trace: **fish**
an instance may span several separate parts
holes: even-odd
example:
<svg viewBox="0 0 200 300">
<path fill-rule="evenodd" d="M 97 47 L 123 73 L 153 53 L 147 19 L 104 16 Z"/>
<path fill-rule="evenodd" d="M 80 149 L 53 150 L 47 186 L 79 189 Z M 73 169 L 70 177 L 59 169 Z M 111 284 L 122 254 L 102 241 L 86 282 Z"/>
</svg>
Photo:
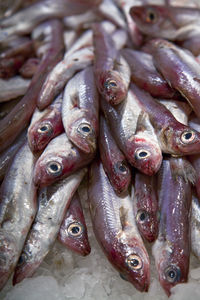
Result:
<svg viewBox="0 0 200 300">
<path fill-rule="evenodd" d="M 36 109 L 32 117 L 31 123 L 28 129 L 28 139 L 29 145 L 31 150 L 35 153 L 42 151 L 53 138 L 64 132 L 63 123 L 62 125 L 61 108 L 62 104 L 63 96 L 61 93 L 50 106 L 41 112 L 36 108 Z"/>
<path fill-rule="evenodd" d="M 127 191 L 131 181 L 131 174 L 132 172 L 123 153 L 120 150 L 111 134 L 110 130 L 106 121 L 103 115 L 101 115 L 100 120 L 100 126 L 98 143 L 99 147 L 100 156 L 103 166 L 104 170 L 108 177 L 112 186 L 116 193 L 120 194 Z"/>
<path fill-rule="evenodd" d="M 199 247 L 200 235 L 200 206 L 199 199 L 194 191 L 193 192 L 192 196 L 191 213 L 191 250 L 195 256 L 199 259 L 200 259 L 200 251 Z"/>
<path fill-rule="evenodd" d="M 0 289 L 3 288 L 14 270 L 23 247 L 25 240 L 35 216 L 37 209 L 36 192 L 36 188 L 33 183 L 32 176 L 35 162 L 35 158 L 30 150 L 27 142 L 26 142 L 17 152 L 8 170 L 1 186 L 0 195 L 0 269 Z"/>
<path fill-rule="evenodd" d="M 61 18 L 66 16 L 75 15 L 82 13 L 101 3 L 101 0 L 84 0 L 86 1 L 78 0 L 57 0 L 56 2 L 51 0 L 42 0 L 31 5 L 17 12 L 13 15 L 2 20 L 0 20 L 0 42 L 5 40 L 12 35 L 22 35 L 30 33 L 38 24 L 43 22 L 48 19 L 52 19 Z"/>
<path fill-rule="evenodd" d="M 63 133 L 51 140 L 37 161 L 34 170 L 33 178 L 34 182 L 37 187 L 44 187 L 50 185 L 59 180 L 67 177 L 76 171 L 82 168 L 91 162 L 94 157 L 94 153 L 87 154 L 81 151 L 70 142 L 65 133 Z"/>
<path fill-rule="evenodd" d="M 59 230 L 58 237 L 57 237 L 60 242 L 66 247 L 71 250 L 83 256 L 84 256 L 88 255 L 91 251 L 91 249 L 88 238 L 87 229 L 84 216 L 82 207 L 78 193 L 79 192 L 76 192 L 73 197 L 67 210 Z"/>
<path fill-rule="evenodd" d="M 153 55 L 156 68 L 158 69 L 169 84 L 172 87 L 180 92 L 182 96 L 186 99 L 191 106 L 198 117 L 200 117 L 200 110 L 199 106 L 200 100 L 199 90 L 200 86 L 200 64 L 196 60 L 194 56 L 190 52 L 183 49 L 165 40 L 159 39 L 152 41 Z"/>
<path fill-rule="evenodd" d="M 94 23 L 92 29 L 93 27 L 93 32 L 94 54 L 95 57 L 94 62 L 94 71 L 96 82 L 97 87 L 100 94 L 112 105 L 116 105 L 123 101 L 126 97 L 130 80 L 130 71 L 129 67 L 127 63 L 123 57 L 119 55 L 118 51 L 111 37 L 103 27 L 100 23 Z"/>
<path fill-rule="evenodd" d="M 2 152 L 0 154 L 0 181 L 2 181 L 10 164 L 11 164 L 12 160 L 19 149 L 26 141 L 27 137 L 27 130 L 25 129 L 21 134 L 13 143 L 13 144 L 6 149 Z"/>
<path fill-rule="evenodd" d="M 37 58 L 29 58 L 22 66 L 19 70 L 19 74 L 24 78 L 32 78 L 37 71 L 38 65 L 39 67 L 40 60 Z"/>
<path fill-rule="evenodd" d="M 131 81 L 138 85 L 142 89 L 150 93 L 153 97 L 164 98 L 173 98 L 178 96 L 176 91 L 170 87 L 166 81 L 155 68 L 152 55 L 139 51 L 134 50 L 127 48 L 121 50 L 121 53 L 127 61 L 131 70 Z"/>
<path fill-rule="evenodd" d="M 102 98 L 100 102 L 101 108 L 104 113 L 109 125 L 112 134 L 116 142 L 120 149 L 124 154 L 130 164 L 138 169 L 145 174 L 150 176 L 154 174 L 159 170 L 162 160 L 162 153 L 152 126 L 148 118 L 147 113 L 145 117 L 142 111 L 141 107 L 134 99 L 135 96 L 131 89 L 129 89 L 127 97 L 123 102 L 116 106 L 112 107 Z M 136 134 L 136 129 L 137 131 L 137 137 Z"/>
<path fill-rule="evenodd" d="M 39 191 L 38 200 L 39 205 L 37 213 L 35 219 L 22 250 L 22 252 L 17 265 L 15 269 L 13 280 L 14 285 L 22 281 L 24 278 L 31 277 L 49 251 L 51 247 L 55 241 L 61 225 L 63 219 L 67 209 L 74 194 L 83 178 L 86 173 L 87 169 L 85 168 L 78 171 L 69 177 Z"/>
<path fill-rule="evenodd" d="M 176 40 L 179 33 L 179 29 L 181 30 L 192 23 L 199 23 L 200 9 L 193 7 L 185 7 L 165 5 L 152 5 L 146 4 L 148 5 L 140 5 L 131 7 L 130 11 L 130 15 L 137 25 L 139 29 L 142 32 L 147 35 L 156 38 L 161 38 L 171 40 Z"/>
<path fill-rule="evenodd" d="M 171 288 L 178 284 L 187 282 L 189 269 L 190 247 L 190 210 L 192 195 L 191 190 L 191 186 L 194 182 L 195 172 L 189 161 L 184 158 L 170 157 L 171 158 L 164 158 L 161 170 L 158 177 L 159 187 L 159 198 L 160 220 L 158 237 L 153 247 L 153 254 L 155 261 L 160 283 L 168 296 L 171 294 Z"/>
<path fill-rule="evenodd" d="M 47 28 L 49 28 L 46 33 L 49 41 L 49 45 L 46 49 L 46 51 L 39 66 L 37 71 L 33 77 L 26 93 L 24 96 L 14 108 L 4 119 L 0 121 L 0 152 L 9 146 L 20 133 L 28 124 L 33 113 L 36 107 L 36 101 L 42 86 L 45 80 L 47 75 L 51 70 L 61 59 L 63 55 L 64 50 L 63 31 L 62 24 L 60 20 L 52 20 L 46 23 Z M 50 37 L 49 35 L 49 29 L 50 31 Z"/>
<path fill-rule="evenodd" d="M 137 226 L 140 233 L 143 238 L 149 242 L 152 242 L 156 240 L 158 235 L 159 216 L 158 205 L 158 198 L 156 180 L 156 176 L 148 176 L 137 171 L 135 174 L 133 191 L 134 193 L 134 214 Z"/>
<path fill-rule="evenodd" d="M 62 107 L 62 119 L 64 128 L 67 135 L 71 142 L 75 145 L 81 150 L 86 153 L 94 153 L 96 150 L 96 140 L 98 135 L 99 127 L 99 101 L 98 92 L 95 85 L 95 80 L 93 71 L 93 67 L 88 67 L 83 70 L 75 75 L 67 84 L 65 88 L 64 93 Z"/>
<path fill-rule="evenodd" d="M 118 196 L 114 191 L 100 161 L 94 161 L 90 170 L 88 191 L 90 212 L 95 236 L 105 255 L 113 266 L 124 278 L 135 286 L 140 292 L 147 292 L 150 282 L 149 257 L 137 229 L 135 222 L 133 210 L 133 200 L 128 193 L 122 196 Z"/>
<path fill-rule="evenodd" d="M 8 79 L 1 79 L 0 77 L 0 87 L 1 91 L 0 96 L 0 103 L 7 102 L 18 97 L 23 96 L 25 95 L 30 85 L 30 81 L 29 79 L 25 79 L 18 75 Z M 10 88 L 12 85 L 12 89 Z"/>
<path fill-rule="evenodd" d="M 188 155 L 198 153 L 200 152 L 200 137 L 199 133 L 190 127 L 179 122 L 176 119 L 170 111 L 163 105 L 153 98 L 146 92 L 142 90 L 134 84 L 131 84 L 130 88 L 134 96 L 133 98 L 136 103 L 141 106 L 141 107 L 148 115 L 151 123 L 154 128 L 156 134 L 158 139 L 161 150 L 165 153 L 177 155 Z"/>
</svg>

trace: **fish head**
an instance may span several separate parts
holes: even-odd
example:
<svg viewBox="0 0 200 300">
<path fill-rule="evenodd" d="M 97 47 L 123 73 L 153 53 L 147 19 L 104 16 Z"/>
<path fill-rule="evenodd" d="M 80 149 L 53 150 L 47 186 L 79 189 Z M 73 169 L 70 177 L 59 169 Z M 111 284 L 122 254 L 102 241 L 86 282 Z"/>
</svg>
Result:
<svg viewBox="0 0 200 300">
<path fill-rule="evenodd" d="M 159 222 L 157 212 L 153 213 L 154 212 L 150 213 L 149 212 L 143 209 L 142 210 L 138 210 L 138 211 L 136 215 L 136 223 L 139 230 L 144 239 L 145 239 L 149 242 L 151 242 L 155 241 L 158 235 L 158 228 Z"/>
<path fill-rule="evenodd" d="M 28 245 L 26 244 L 20 256 L 16 267 L 15 270 L 13 278 L 13 285 L 17 284 L 27 277 L 31 277 L 36 269 L 37 269 L 42 261 L 42 259 L 40 260 L 33 259 L 32 252 Z"/>
<path fill-rule="evenodd" d="M 66 218 L 65 221 L 65 227 L 61 226 L 59 234 L 59 240 L 70 249 L 81 255 L 85 256 L 89 254 L 91 250 L 90 245 L 88 239 L 86 228 L 82 222 L 73 220 L 70 218 Z"/>
<path fill-rule="evenodd" d="M 63 169 L 63 162 L 64 158 L 60 155 L 59 156 L 53 155 L 46 155 L 44 158 L 42 157 L 39 158 L 35 166 L 34 171 L 33 177 L 34 183 L 36 186 L 41 187 L 49 185 L 54 182 L 58 180 L 63 174 L 64 170 Z"/>
<path fill-rule="evenodd" d="M 171 125 L 172 126 L 169 126 L 163 130 L 162 142 L 167 153 L 185 155 L 195 154 L 200 153 L 200 133 L 186 125 L 180 123 L 175 126 Z"/>
<path fill-rule="evenodd" d="M 112 180 L 112 184 L 116 192 L 120 194 L 121 193 L 126 192 L 130 184 L 131 178 L 131 171 L 126 161 L 117 161 L 113 166 L 112 170 L 113 172 L 112 177 L 111 175 Z"/>
<path fill-rule="evenodd" d="M 96 149 L 96 129 L 97 127 L 93 122 L 97 123 L 99 121 L 95 120 L 91 121 L 90 122 L 91 118 L 87 118 L 87 116 L 81 116 L 81 117 L 71 122 L 67 129 L 66 129 L 68 137 L 76 146 L 84 152 L 87 153 L 94 153 Z"/>
<path fill-rule="evenodd" d="M 155 143 L 149 139 L 143 138 L 136 135 L 133 138 L 132 147 L 131 145 L 132 159 L 132 164 L 139 170 L 143 173 L 150 176 L 154 175 L 159 169 L 161 165 L 162 161 L 162 153 L 160 148 L 158 144 Z"/>
<path fill-rule="evenodd" d="M 154 37 L 171 38 L 170 34 L 175 32 L 176 28 L 170 19 L 168 10 L 165 6 L 153 5 L 142 5 L 140 6 L 135 6 L 131 7 L 130 12 L 130 14 L 132 18 L 135 22 L 140 30 L 144 33 L 150 36 Z"/>
<path fill-rule="evenodd" d="M 159 262 L 158 266 L 159 280 L 161 285 L 165 291 L 168 296 L 170 296 L 171 292 L 171 288 L 178 284 L 187 282 L 189 265 L 189 258 L 183 255 L 178 251 L 176 251 L 176 254 L 173 254 L 173 258 L 168 251 L 164 250 L 162 254 L 162 258 Z"/>
<path fill-rule="evenodd" d="M 28 130 L 28 139 L 29 145 L 31 149 L 33 152 L 37 152 L 42 151 L 51 139 L 54 131 L 52 124 L 48 121 L 44 121 L 38 123 L 38 122 Z"/>
<path fill-rule="evenodd" d="M 133 237 L 123 239 L 122 237 L 121 241 L 118 245 L 118 251 L 114 259 L 114 264 L 117 268 L 120 273 L 123 277 L 126 280 L 133 284 L 139 291 L 143 292 L 147 292 L 149 287 L 150 281 L 150 275 L 149 258 L 147 252 L 141 242 L 135 238 L 131 238 Z"/>
<path fill-rule="evenodd" d="M 101 74 L 99 82 L 99 91 L 106 100 L 112 105 L 116 105 L 123 101 L 126 98 L 127 94 L 127 89 L 125 84 L 123 80 L 116 71 L 112 70 L 113 71 L 103 72 Z"/>
</svg>

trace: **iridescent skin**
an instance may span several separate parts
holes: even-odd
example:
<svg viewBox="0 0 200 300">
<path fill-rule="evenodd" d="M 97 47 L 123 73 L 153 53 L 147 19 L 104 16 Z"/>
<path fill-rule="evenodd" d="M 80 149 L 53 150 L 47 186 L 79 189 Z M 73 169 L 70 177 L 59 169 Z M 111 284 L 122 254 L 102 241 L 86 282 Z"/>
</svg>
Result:
<svg viewBox="0 0 200 300">
<path fill-rule="evenodd" d="M 176 91 L 171 88 L 160 74 L 156 69 L 153 63 L 153 57 L 149 54 L 143 52 L 130 49 L 129 48 L 121 50 L 121 53 L 127 61 L 131 70 L 131 81 L 135 83 L 142 89 L 150 93 L 153 97 L 166 98 L 174 98 L 176 95 Z"/>
<path fill-rule="evenodd" d="M 107 176 L 106 175 L 100 162 L 96 161 L 91 165 L 89 187 L 89 202 L 93 228 L 96 238 L 108 259 L 113 266 L 123 277 L 134 285 L 139 291 L 148 291 L 150 280 L 149 260 L 148 255 L 136 226 L 133 211 L 133 203 L 132 199 L 126 192 L 126 195 L 120 197 L 116 195 Z"/>
<path fill-rule="evenodd" d="M 68 208 L 61 225 L 58 235 L 58 240 L 65 246 L 69 249 L 83 256 L 85 256 L 89 254 L 91 250 L 89 242 L 87 233 L 87 229 L 84 216 L 82 207 L 78 193 L 76 192 L 72 199 L 69 207 Z"/>
<path fill-rule="evenodd" d="M 88 67 L 74 76 L 68 83 L 64 91 L 63 101 L 62 108 L 62 119 L 64 128 L 66 133 L 68 137 L 72 142 L 74 144 L 85 153 L 94 153 L 96 149 L 96 139 L 98 135 L 99 129 L 99 98 L 95 82 L 93 71 L 93 67 Z"/>
<path fill-rule="evenodd" d="M 194 56 L 189 52 L 184 50 L 165 40 L 157 39 L 159 40 L 153 40 L 152 43 L 153 55 L 156 67 L 161 73 L 166 80 L 172 87 L 180 92 L 187 100 L 192 107 L 197 116 L 200 117 L 200 96 L 199 92 L 200 86 L 200 64 L 196 60 Z"/>
<path fill-rule="evenodd" d="M 191 249 L 194 255 L 199 259 L 200 259 L 200 249 L 199 245 L 200 241 L 200 206 L 199 199 L 197 198 L 195 193 L 193 193 L 192 196 L 191 215 Z"/>
<path fill-rule="evenodd" d="M 36 186 L 42 187 L 50 185 L 53 183 L 70 175 L 74 172 L 80 169 L 90 163 L 94 157 L 94 153 L 90 154 L 87 154 L 81 151 L 70 142 L 67 137 L 65 133 L 64 133 L 51 140 L 50 142 L 41 155 L 37 161 L 34 171 L 33 179 Z"/>
<path fill-rule="evenodd" d="M 148 176 L 142 173 L 136 172 L 135 176 L 134 187 L 134 212 L 136 223 L 138 227 L 139 231 L 143 238 L 150 242 L 155 241 L 158 235 L 158 226 L 159 222 L 158 217 L 158 198 L 157 191 L 156 180 L 155 176 Z"/>
<path fill-rule="evenodd" d="M 19 72 L 23 78 L 32 78 L 37 71 L 40 61 L 38 58 L 29 58 L 23 65 L 20 69 Z"/>
<path fill-rule="evenodd" d="M 50 43 L 48 48 L 38 68 L 37 72 L 32 79 L 29 87 L 25 95 L 21 100 L 14 108 L 4 119 L 0 121 L 0 151 L 8 147 L 26 126 L 29 122 L 34 110 L 36 106 L 36 101 L 42 86 L 45 80 L 47 75 L 50 71 L 57 63 L 62 57 L 64 49 L 63 34 L 63 30 L 61 21 L 57 20 L 51 20 L 45 25 L 50 29 L 51 35 L 47 38 L 50 38 Z"/>
<path fill-rule="evenodd" d="M 13 281 L 14 285 L 18 283 L 24 279 L 24 278 L 31 277 L 35 271 L 39 266 L 51 248 L 56 239 L 58 233 L 63 219 L 67 209 L 74 194 L 83 178 L 86 173 L 87 169 L 83 169 L 65 179 L 46 188 L 41 189 L 39 193 L 38 200 L 39 205 L 37 213 L 34 222 L 28 235 L 25 243 L 14 274 Z"/>
<path fill-rule="evenodd" d="M 162 155 L 161 150 L 156 137 L 152 126 L 149 121 L 145 122 L 141 121 L 140 124 L 139 132 L 136 132 L 138 124 L 138 119 L 142 112 L 140 105 L 136 102 L 133 101 L 135 96 L 131 89 L 129 89 L 127 97 L 122 103 L 117 106 L 112 107 L 103 99 L 100 100 L 101 107 L 107 119 L 112 134 L 120 149 L 124 154 L 130 164 L 137 168 L 142 172 L 150 176 L 154 174 L 159 170 L 162 160 Z"/>
<path fill-rule="evenodd" d="M 93 26 L 93 30 L 94 52 L 95 56 L 94 65 L 94 70 L 96 82 L 99 91 L 102 96 L 112 105 L 116 105 L 123 101 L 126 97 L 130 80 L 130 72 L 129 67 L 125 60 L 121 57 L 120 57 L 113 41 L 109 33 L 105 30 L 101 24 L 95 23 Z"/>
<path fill-rule="evenodd" d="M 159 182 L 159 196 L 160 216 L 159 235 L 153 247 L 153 252 L 159 277 L 159 280 L 167 295 L 170 296 L 172 287 L 180 283 L 187 282 L 189 268 L 190 246 L 190 217 L 191 193 L 191 182 L 193 182 L 194 170 L 188 161 L 184 158 L 172 158 L 162 160 L 164 161 L 158 178 Z"/>
<path fill-rule="evenodd" d="M 200 134 L 196 131 L 189 127 L 177 121 L 169 110 L 163 105 L 154 99 L 147 93 L 136 86 L 136 85 L 131 84 L 131 91 L 135 94 L 134 99 L 149 116 L 149 118 L 155 130 L 159 143 L 160 147 L 164 153 L 176 154 L 183 155 L 188 155 L 198 153 L 200 152 Z"/>
<path fill-rule="evenodd" d="M 200 11 L 198 8 L 190 7 L 184 7 L 152 5 L 141 5 L 139 6 L 133 6 L 130 10 L 130 14 L 133 19 L 136 23 L 139 29 L 144 33 L 152 37 L 158 37 L 167 39 L 171 40 L 175 40 L 178 35 L 178 30 L 183 27 L 191 24 L 192 23 L 198 23 L 200 15 Z"/>
<path fill-rule="evenodd" d="M 33 170 L 35 159 L 29 148 L 27 141 L 18 151 L 13 160 L 5 177 L 1 187 L 0 194 L 0 259 L 0 288 L 1 290 L 14 270 L 23 247 L 25 240 L 35 216 L 37 210 L 36 189 L 34 186 L 32 178 Z"/>
<path fill-rule="evenodd" d="M 12 142 L 14 143 L 6 149 L 4 151 L 0 153 L 0 181 L 2 181 L 11 162 L 13 158 L 19 149 L 25 142 L 27 138 L 26 136 L 27 134 L 27 130 L 24 130 L 21 134 L 16 141 Z"/>
<path fill-rule="evenodd" d="M 126 192 L 130 184 L 131 180 L 131 169 L 126 160 L 125 156 L 120 150 L 112 136 L 109 128 L 104 117 L 102 115 L 100 118 L 100 131 L 98 143 L 99 143 L 99 148 L 101 160 L 105 171 L 116 193 L 121 193 Z"/>
<path fill-rule="evenodd" d="M 35 120 L 34 115 L 33 116 L 33 120 L 30 125 L 28 131 L 28 137 L 29 145 L 32 151 L 36 153 L 42 151 L 47 145 L 50 141 L 51 140 L 60 134 L 64 131 L 61 115 L 62 95 L 61 95 L 56 98 L 54 102 L 54 103 L 41 113 L 41 112 L 36 111 L 36 114 L 39 114 L 39 119 Z"/>
</svg>

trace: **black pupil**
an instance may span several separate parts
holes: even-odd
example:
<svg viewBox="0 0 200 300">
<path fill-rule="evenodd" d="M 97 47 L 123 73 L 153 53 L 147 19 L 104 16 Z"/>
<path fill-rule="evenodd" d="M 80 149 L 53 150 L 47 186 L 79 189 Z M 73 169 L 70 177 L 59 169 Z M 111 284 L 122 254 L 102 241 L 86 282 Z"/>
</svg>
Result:
<svg viewBox="0 0 200 300">
<path fill-rule="evenodd" d="M 57 164 L 51 164 L 50 166 L 51 170 L 55 172 L 58 171 L 58 167 Z"/>
<path fill-rule="evenodd" d="M 147 152 L 143 151 L 139 153 L 139 157 L 145 157 L 147 154 Z"/>
<path fill-rule="evenodd" d="M 135 267 L 138 266 L 139 262 L 137 259 L 132 259 L 130 262 L 131 265 Z"/>
<path fill-rule="evenodd" d="M 192 133 L 190 132 L 185 134 L 185 139 L 188 140 L 192 137 Z"/>
<path fill-rule="evenodd" d="M 146 216 L 144 212 L 140 214 L 140 220 L 143 221 L 145 220 Z"/>
<path fill-rule="evenodd" d="M 44 131 L 48 130 L 48 127 L 45 125 L 40 128 L 41 131 Z"/>
<path fill-rule="evenodd" d="M 176 276 L 175 271 L 171 270 L 173 271 L 169 271 L 168 274 L 168 275 L 171 279 L 175 278 L 175 274 Z"/>
<path fill-rule="evenodd" d="M 79 233 L 80 230 L 78 226 L 74 226 L 72 229 L 72 233 L 75 234 Z"/>
<path fill-rule="evenodd" d="M 82 131 L 86 132 L 90 132 L 90 128 L 87 126 L 83 126 L 82 129 Z"/>
<path fill-rule="evenodd" d="M 122 163 L 119 167 L 119 170 L 124 173 L 125 171 L 126 173 L 126 168 Z"/>
<path fill-rule="evenodd" d="M 155 14 L 153 12 L 149 12 L 149 19 L 152 21 L 154 21 L 155 17 Z"/>
</svg>

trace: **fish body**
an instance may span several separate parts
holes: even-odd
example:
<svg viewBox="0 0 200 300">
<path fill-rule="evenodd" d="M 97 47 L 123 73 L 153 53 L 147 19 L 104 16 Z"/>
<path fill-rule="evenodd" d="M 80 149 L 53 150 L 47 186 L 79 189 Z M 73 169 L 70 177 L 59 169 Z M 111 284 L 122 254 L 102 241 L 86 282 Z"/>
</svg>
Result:
<svg viewBox="0 0 200 300">
<path fill-rule="evenodd" d="M 149 120 L 147 114 L 145 117 L 140 106 L 137 101 L 133 101 L 135 96 L 131 89 L 129 89 L 127 97 L 122 103 L 115 107 L 111 107 L 104 99 L 100 99 L 101 107 L 107 119 L 112 133 L 119 147 L 126 157 L 130 164 L 134 166 L 144 173 L 148 175 L 155 174 L 158 170 L 160 166 L 162 159 L 162 154 L 159 146 L 152 126 Z M 145 134 L 141 133 L 145 130 Z M 138 119 L 140 120 L 138 125 Z"/>
<path fill-rule="evenodd" d="M 135 176 L 134 185 L 134 213 L 136 222 L 138 229 L 141 234 L 143 238 L 150 242 L 155 241 L 158 235 L 158 226 L 159 222 L 158 217 L 158 198 L 157 191 L 156 180 L 155 176 L 148 176 L 142 173 L 136 172 Z"/>
<path fill-rule="evenodd" d="M 184 98 L 186 98 L 189 103 L 198 117 L 200 117 L 200 97 L 199 93 L 200 83 L 200 64 L 196 60 L 194 56 L 188 51 L 184 50 L 165 40 L 159 40 L 159 39 L 152 42 L 154 60 L 156 67 L 161 73 L 166 80 L 170 85 L 181 93 Z"/>
<path fill-rule="evenodd" d="M 134 218 L 132 200 L 128 194 L 121 197 L 116 195 L 103 169 L 102 163 L 94 162 L 91 167 L 90 174 L 89 191 L 89 199 L 90 211 L 95 235 L 105 254 L 110 262 L 127 281 L 131 282 L 139 291 L 147 291 L 149 286 L 149 258 L 137 229 Z"/>
<path fill-rule="evenodd" d="M 61 115 L 62 95 L 59 95 L 55 100 L 53 104 L 51 105 L 45 110 L 41 112 L 36 108 L 36 109 L 33 115 L 31 123 L 28 130 L 28 137 L 29 145 L 32 151 L 36 153 L 42 151 L 46 146 L 49 142 L 52 139 L 60 134 L 64 131 Z M 36 116 L 34 118 L 34 115 L 38 115 Z"/>
<path fill-rule="evenodd" d="M 78 193 L 76 192 L 72 199 L 62 222 L 58 235 L 58 239 L 64 246 L 73 251 L 83 256 L 85 256 L 89 254 L 91 250 L 88 238 L 87 231 L 87 227 L 86 225 L 82 207 Z"/>
<path fill-rule="evenodd" d="M 77 170 L 80 169 L 90 163 L 94 157 L 94 153 L 90 154 L 87 154 L 81 151 L 70 142 L 65 133 L 64 133 L 51 140 L 37 161 L 36 165 L 35 165 L 33 178 L 36 186 L 44 187 L 50 185 L 58 180 L 63 179 L 70 175 Z"/>
<path fill-rule="evenodd" d="M 99 127 L 98 125 L 99 121 L 98 117 L 99 113 L 99 102 L 98 93 L 95 85 L 95 81 L 92 67 L 88 67 L 74 76 L 68 83 L 65 88 L 64 93 L 62 108 L 62 116 L 63 124 L 66 133 L 68 137 L 72 142 L 74 144 L 84 152 L 87 153 L 94 153 L 96 149 L 96 140 L 98 135 Z"/>
<path fill-rule="evenodd" d="M 162 160 L 164 161 L 158 178 L 159 182 L 159 198 L 160 214 L 159 235 L 153 247 L 153 253 L 155 260 L 160 282 L 168 296 L 171 294 L 171 288 L 177 284 L 187 282 L 189 268 L 190 246 L 190 216 L 191 194 L 191 184 L 194 180 L 194 170 L 188 161 L 184 158 L 172 158 Z"/>
<path fill-rule="evenodd" d="M 194 255 L 199 259 L 200 259 L 200 251 L 199 247 L 200 235 L 200 205 L 199 200 L 196 196 L 194 192 L 192 196 L 191 215 L 191 249 Z"/>
<path fill-rule="evenodd" d="M 128 164 L 124 155 L 120 150 L 112 136 L 109 128 L 104 117 L 101 115 L 100 120 L 99 146 L 101 160 L 105 171 L 116 193 L 122 193 L 128 190 L 131 180 L 131 170 Z"/>
<path fill-rule="evenodd" d="M 23 247 L 25 240 L 35 216 L 37 210 L 36 195 L 36 188 L 33 183 L 32 177 L 35 158 L 30 150 L 27 141 L 18 151 L 13 160 L 7 172 L 1 187 L 0 194 L 0 252 L 0 288 L 4 288 L 3 287 L 14 270 Z"/>
<path fill-rule="evenodd" d="M 134 101 L 138 103 L 142 108 L 149 116 L 150 121 L 153 126 L 159 142 L 160 147 L 164 153 L 183 155 L 188 155 L 192 154 L 199 153 L 200 149 L 200 137 L 199 133 L 188 126 L 178 122 L 171 112 L 163 105 L 154 99 L 148 94 L 144 91 L 140 89 L 135 85 L 132 84 L 131 87 L 132 92 L 134 95 Z"/>
<path fill-rule="evenodd" d="M 130 67 L 131 71 L 131 78 L 132 82 L 136 83 L 140 88 L 150 93 L 153 97 L 166 98 L 173 98 L 176 93 L 167 83 L 163 77 L 159 74 L 155 67 L 153 63 L 153 57 L 149 54 L 143 52 L 130 49 L 121 49 L 121 53 L 127 61 Z"/>
<path fill-rule="evenodd" d="M 15 270 L 13 281 L 14 284 L 18 283 L 27 277 L 31 277 L 40 264 L 41 263 L 53 244 L 56 238 L 60 228 L 61 223 L 64 217 L 66 211 L 74 194 L 78 187 L 86 172 L 86 169 L 83 169 L 63 180 L 53 185 L 46 188 L 41 189 L 39 193 L 38 200 L 39 205 L 36 217 L 27 238 L 20 257 L 17 266 Z"/>
<path fill-rule="evenodd" d="M 130 70 L 128 65 L 126 61 L 120 56 L 116 47 L 109 33 L 105 30 L 101 24 L 95 23 L 93 27 L 94 55 L 95 55 L 94 65 L 94 69 L 96 84 L 100 93 L 107 101 L 113 105 L 117 105 L 126 98 L 127 93 L 130 80 Z"/>
<path fill-rule="evenodd" d="M 140 30 L 147 35 L 158 38 L 162 38 L 171 40 L 175 40 L 178 34 L 178 30 L 192 23 L 199 23 L 200 11 L 198 8 L 192 7 L 167 6 L 155 5 L 139 5 L 137 6 L 133 6 L 130 10 L 130 14 Z"/>
</svg>

